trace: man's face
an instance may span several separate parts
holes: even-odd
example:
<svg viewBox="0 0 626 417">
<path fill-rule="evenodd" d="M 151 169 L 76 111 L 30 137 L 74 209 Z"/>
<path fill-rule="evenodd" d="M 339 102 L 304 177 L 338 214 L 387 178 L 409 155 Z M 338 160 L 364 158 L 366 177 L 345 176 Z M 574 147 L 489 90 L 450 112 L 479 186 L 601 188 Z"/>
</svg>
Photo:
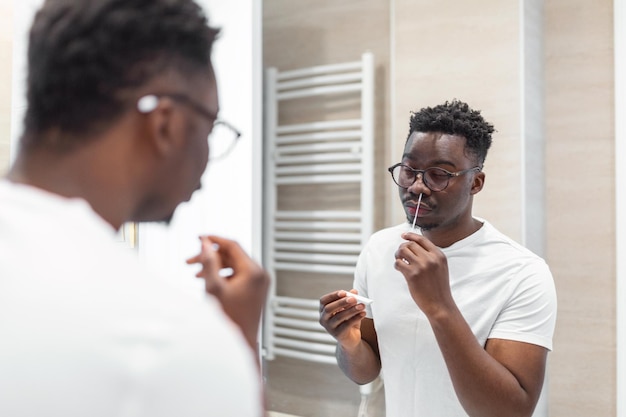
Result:
<svg viewBox="0 0 626 417">
<path fill-rule="evenodd" d="M 162 158 L 153 180 L 152 192 L 148 195 L 142 207 L 142 220 L 169 222 L 172 218 L 175 210 L 180 203 L 190 200 L 193 193 L 201 187 L 201 177 L 206 168 L 209 157 L 208 135 L 211 133 L 215 119 L 199 112 L 183 100 L 170 100 L 171 110 L 167 127 L 167 134 L 173 136 L 172 142 L 176 143 L 166 157 Z M 219 109 L 216 82 L 214 76 L 201 76 L 188 80 L 177 87 L 171 87 L 167 90 L 181 94 L 197 105 L 202 107 L 206 113 L 216 116 Z"/>
<path fill-rule="evenodd" d="M 421 192 L 422 197 L 416 224 L 425 231 L 453 231 L 461 222 L 471 220 L 472 195 L 479 191 L 482 186 L 483 173 L 473 171 L 456 177 L 451 177 L 446 188 L 441 191 L 434 192 L 425 186 L 421 176 L 407 189 L 399 187 L 399 192 L 409 223 L 413 222 L 416 212 L 416 205 Z M 414 132 L 410 136 L 406 144 L 401 162 L 414 169 L 423 170 L 432 167 L 438 167 L 454 173 L 463 170 L 472 168 L 478 165 L 477 159 L 465 153 L 465 138 L 461 136 L 444 134 L 439 132 Z"/>
<path fill-rule="evenodd" d="M 183 166 L 181 168 L 183 177 L 182 180 L 184 193 L 180 202 L 190 200 L 192 193 L 201 188 L 201 178 L 207 166 L 210 152 L 208 137 L 212 130 L 219 111 L 218 96 L 216 82 L 213 76 L 200 82 L 193 82 L 193 88 L 188 94 L 191 100 L 198 104 L 212 116 L 208 118 L 206 114 L 201 114 L 197 111 L 190 110 L 188 106 L 181 106 L 186 108 L 187 115 L 190 120 L 188 132 L 187 136 L 188 140 Z"/>
</svg>

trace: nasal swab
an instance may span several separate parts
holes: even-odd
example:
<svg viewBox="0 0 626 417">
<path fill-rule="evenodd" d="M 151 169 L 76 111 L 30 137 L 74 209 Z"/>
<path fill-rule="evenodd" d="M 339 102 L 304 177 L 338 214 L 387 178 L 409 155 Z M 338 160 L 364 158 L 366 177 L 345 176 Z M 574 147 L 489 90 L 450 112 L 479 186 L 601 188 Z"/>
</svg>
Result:
<svg viewBox="0 0 626 417">
<path fill-rule="evenodd" d="M 346 291 L 346 296 L 349 296 L 355 298 L 357 301 L 366 305 L 369 305 L 373 303 L 373 300 L 356 294 Z"/>
<path fill-rule="evenodd" d="M 418 201 L 416 205 L 416 209 L 414 218 L 412 226 L 413 231 L 414 230 L 416 225 L 416 221 L 418 217 L 418 214 L 421 201 L 422 197 L 422 193 L 421 192 L 418 198 Z"/>
</svg>

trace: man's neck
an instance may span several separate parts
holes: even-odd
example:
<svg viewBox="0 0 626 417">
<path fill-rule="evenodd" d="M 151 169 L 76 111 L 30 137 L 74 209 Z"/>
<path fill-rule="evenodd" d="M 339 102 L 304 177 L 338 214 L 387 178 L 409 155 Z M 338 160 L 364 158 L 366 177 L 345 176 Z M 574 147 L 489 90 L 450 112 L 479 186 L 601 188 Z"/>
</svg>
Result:
<svg viewBox="0 0 626 417">
<path fill-rule="evenodd" d="M 422 230 L 422 234 L 437 246 L 441 248 L 445 248 L 450 246 L 457 242 L 466 238 L 476 232 L 482 227 L 483 223 L 473 217 L 468 221 L 461 225 L 458 224 L 452 227 L 448 228 L 435 227 L 427 230 Z"/>
<path fill-rule="evenodd" d="M 132 212 L 132 198 L 124 193 L 124 188 L 115 185 L 116 177 L 111 166 L 107 169 L 103 167 L 104 161 L 98 160 L 87 155 L 77 157 L 76 155 L 66 156 L 37 151 L 19 154 L 13 166 L 7 175 L 7 179 L 13 182 L 29 185 L 68 198 L 81 198 L 87 201 L 93 209 L 107 222 L 117 229 L 126 221 L 126 213 Z M 103 174 L 108 171 L 109 175 Z"/>
</svg>

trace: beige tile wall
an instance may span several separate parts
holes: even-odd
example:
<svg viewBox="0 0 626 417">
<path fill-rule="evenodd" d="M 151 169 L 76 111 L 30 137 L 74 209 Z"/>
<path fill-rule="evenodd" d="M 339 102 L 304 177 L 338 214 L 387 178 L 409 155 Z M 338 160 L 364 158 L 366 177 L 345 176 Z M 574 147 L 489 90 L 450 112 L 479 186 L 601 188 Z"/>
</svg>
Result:
<svg viewBox="0 0 626 417">
<path fill-rule="evenodd" d="M 559 299 L 559 315 L 554 348 L 551 358 L 551 417 L 616 416 L 616 385 L 615 254 L 614 187 L 613 26 L 612 1 L 548 0 L 545 7 L 546 147 L 547 217 L 547 257 L 555 277 Z"/>
<path fill-rule="evenodd" d="M 12 41 L 13 17 L 12 2 L 4 1 L 0 3 L 0 177 L 4 174 L 8 168 L 9 162 L 9 157 L 11 110 L 12 61 Z"/>
</svg>

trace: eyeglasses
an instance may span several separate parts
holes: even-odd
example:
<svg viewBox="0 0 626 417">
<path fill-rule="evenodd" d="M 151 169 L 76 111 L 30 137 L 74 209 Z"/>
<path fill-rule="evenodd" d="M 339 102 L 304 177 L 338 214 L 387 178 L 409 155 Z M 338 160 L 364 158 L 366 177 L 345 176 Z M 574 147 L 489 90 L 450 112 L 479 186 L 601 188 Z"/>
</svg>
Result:
<svg viewBox="0 0 626 417">
<path fill-rule="evenodd" d="M 447 188 L 450 178 L 459 176 L 470 172 L 482 170 L 479 166 L 456 172 L 450 172 L 444 169 L 437 167 L 431 167 L 424 170 L 417 170 L 401 163 L 399 163 L 388 168 L 395 183 L 399 186 L 406 189 L 413 185 L 420 174 L 421 179 L 426 187 L 435 192 L 442 191 Z"/>
<path fill-rule="evenodd" d="M 193 110 L 202 116 L 213 122 L 213 128 L 208 137 L 210 149 L 210 160 L 214 161 L 222 158 L 232 151 L 242 133 L 228 122 L 217 118 L 217 114 L 211 112 L 185 95 L 178 93 L 165 93 L 163 94 L 153 94 L 144 96 L 139 99 L 137 103 L 137 109 L 142 113 L 146 114 L 155 110 L 161 97 L 167 97 L 187 105 Z"/>
</svg>

